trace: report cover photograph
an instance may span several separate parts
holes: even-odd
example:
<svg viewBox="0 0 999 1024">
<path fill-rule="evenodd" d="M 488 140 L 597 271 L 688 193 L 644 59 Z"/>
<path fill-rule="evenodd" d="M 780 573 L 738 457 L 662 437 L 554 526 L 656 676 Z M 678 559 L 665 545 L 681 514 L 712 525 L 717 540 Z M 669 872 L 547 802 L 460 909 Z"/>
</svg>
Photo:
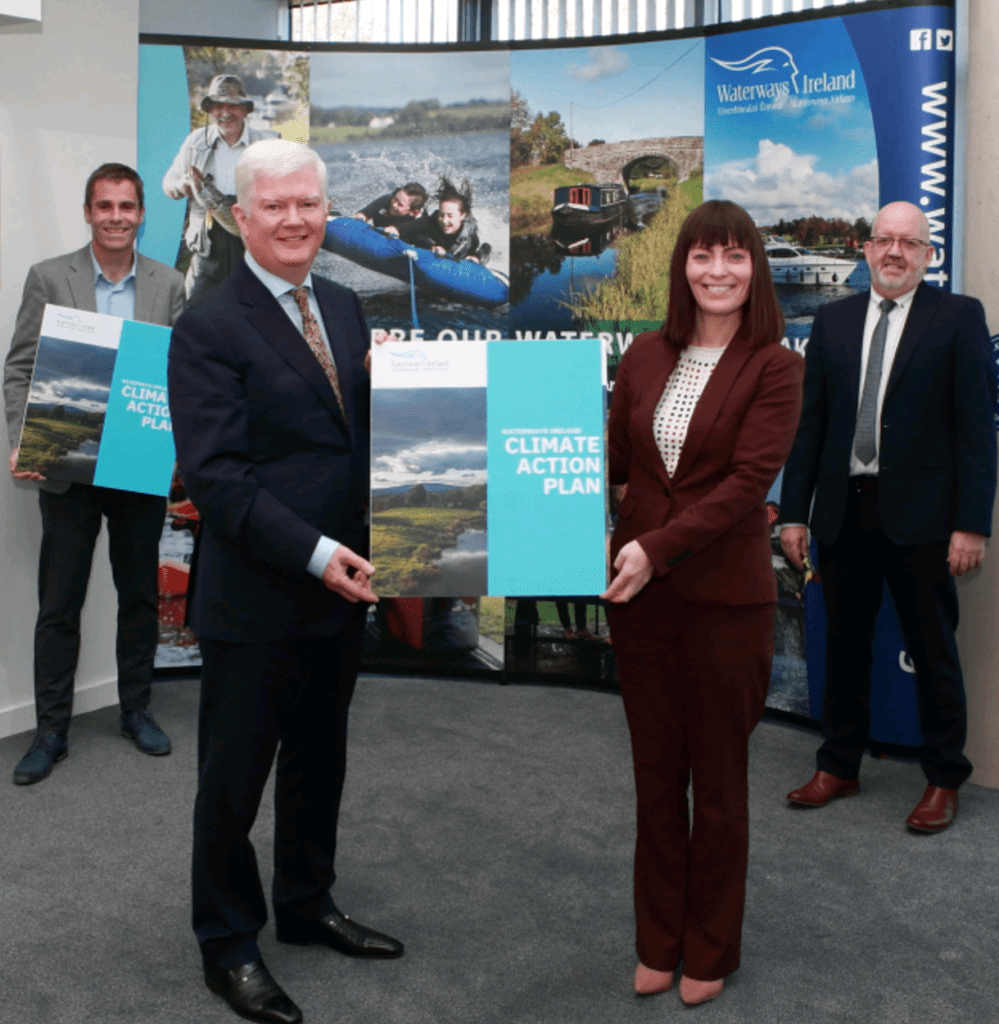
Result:
<svg viewBox="0 0 999 1024">
<path fill-rule="evenodd" d="M 484 347 L 480 344 L 414 346 L 388 344 L 374 347 L 372 402 L 372 560 L 378 569 L 374 585 L 381 596 L 416 596 L 483 595 L 488 593 L 487 559 L 486 370 Z"/>
<path fill-rule="evenodd" d="M 166 363 L 170 334 L 169 328 L 47 304 L 45 309 L 19 449 L 17 470 L 37 472 L 53 480 L 97 485 L 142 493 L 167 495 L 175 456 L 166 386 Z"/>
<path fill-rule="evenodd" d="M 604 369 L 601 341 L 592 338 L 575 341 L 434 343 L 422 345 L 391 343 L 375 346 L 372 367 L 372 558 L 377 568 L 376 591 L 385 596 L 580 594 L 605 589 Z"/>
</svg>

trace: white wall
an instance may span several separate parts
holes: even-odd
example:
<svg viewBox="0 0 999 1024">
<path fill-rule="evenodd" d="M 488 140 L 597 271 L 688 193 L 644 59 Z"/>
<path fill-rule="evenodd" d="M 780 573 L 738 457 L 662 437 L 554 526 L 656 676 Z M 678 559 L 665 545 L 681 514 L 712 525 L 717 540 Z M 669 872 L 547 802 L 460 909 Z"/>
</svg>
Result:
<svg viewBox="0 0 999 1024">
<path fill-rule="evenodd" d="M 82 216 L 83 186 L 90 171 L 105 160 L 135 164 L 139 0 L 45 0 L 42 24 L 0 25 L 0 351 L 6 354 L 27 268 L 36 261 L 81 247 L 90 237 Z M 36 489 L 14 481 L 4 469 L 0 479 L 0 736 L 35 728 L 33 685 L 33 629 L 37 606 L 35 587 L 40 531 Z M 76 712 L 117 702 L 114 645 L 116 604 L 104 537 L 99 543 L 83 624 L 84 639 L 77 681 Z M 3 464 L 10 452 L 2 445 Z"/>
<path fill-rule="evenodd" d="M 271 40 L 288 39 L 288 5 L 286 0 L 139 0 L 139 31 L 143 33 Z"/>
</svg>

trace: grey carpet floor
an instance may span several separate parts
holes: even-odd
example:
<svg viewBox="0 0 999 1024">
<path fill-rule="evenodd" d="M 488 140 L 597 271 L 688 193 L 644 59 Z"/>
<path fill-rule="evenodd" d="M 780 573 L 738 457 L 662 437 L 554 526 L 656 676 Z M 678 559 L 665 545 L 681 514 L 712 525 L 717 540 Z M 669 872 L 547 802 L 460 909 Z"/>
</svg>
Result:
<svg viewBox="0 0 999 1024">
<path fill-rule="evenodd" d="M 773 1024 L 987 1024 L 998 1020 L 999 884 L 996 853 L 999 792 L 967 785 L 957 824 L 940 836 L 911 836 L 901 824 L 923 789 L 918 766 L 891 760 L 864 762 L 862 795 L 813 812 L 788 809 L 782 794 L 812 774 L 815 734 L 767 721 L 754 733 L 751 784 L 752 845 L 742 964 L 717 1002 L 687 1011 L 673 992 L 640 1000 L 630 992 L 634 955 L 630 879 L 634 818 L 627 735 L 619 696 L 588 690 L 371 675 L 362 677 L 352 711 L 350 751 L 335 895 L 343 910 L 406 941 L 406 957 L 389 963 L 354 961 L 320 948 L 278 945 L 270 924 L 260 937 L 264 958 L 313 1024 L 610 1024 L 668 1020 Z M 70 756 L 40 785 L 15 789 L 8 780 L 30 737 L 0 739 L 0 1023 L 181 1024 L 237 1020 L 203 985 L 188 919 L 188 873 L 198 683 L 186 679 L 156 684 L 153 709 L 175 744 L 170 758 L 146 758 L 118 734 L 114 708 L 80 716 L 70 732 Z M 253 834 L 267 885 L 272 816 L 269 793 Z"/>
</svg>

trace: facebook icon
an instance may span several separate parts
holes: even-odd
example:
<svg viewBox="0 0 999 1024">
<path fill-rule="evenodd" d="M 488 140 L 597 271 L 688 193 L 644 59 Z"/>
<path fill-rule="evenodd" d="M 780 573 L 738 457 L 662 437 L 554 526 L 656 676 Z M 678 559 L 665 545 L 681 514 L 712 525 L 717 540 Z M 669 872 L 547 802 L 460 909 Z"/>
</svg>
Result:
<svg viewBox="0 0 999 1024">
<path fill-rule="evenodd" d="M 931 29 L 927 28 L 910 30 L 910 50 L 932 50 L 933 46 L 933 33 Z"/>
</svg>

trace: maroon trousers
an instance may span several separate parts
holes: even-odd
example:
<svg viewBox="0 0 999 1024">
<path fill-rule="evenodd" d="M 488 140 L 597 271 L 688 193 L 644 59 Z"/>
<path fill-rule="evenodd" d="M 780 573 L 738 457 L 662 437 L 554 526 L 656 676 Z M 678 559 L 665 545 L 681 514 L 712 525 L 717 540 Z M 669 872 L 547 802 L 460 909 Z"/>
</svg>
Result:
<svg viewBox="0 0 999 1024">
<path fill-rule="evenodd" d="M 681 600 L 668 576 L 656 578 L 626 606 L 610 606 L 609 616 L 621 687 L 632 743 L 637 799 L 637 835 L 634 876 L 638 959 L 655 970 L 673 971 L 682 959 L 684 975 L 704 982 L 725 977 L 739 966 L 748 851 L 748 738 L 761 717 L 769 684 L 773 647 L 774 605 L 694 605 Z M 688 807 L 688 785 L 692 786 L 693 816 Z"/>
</svg>

